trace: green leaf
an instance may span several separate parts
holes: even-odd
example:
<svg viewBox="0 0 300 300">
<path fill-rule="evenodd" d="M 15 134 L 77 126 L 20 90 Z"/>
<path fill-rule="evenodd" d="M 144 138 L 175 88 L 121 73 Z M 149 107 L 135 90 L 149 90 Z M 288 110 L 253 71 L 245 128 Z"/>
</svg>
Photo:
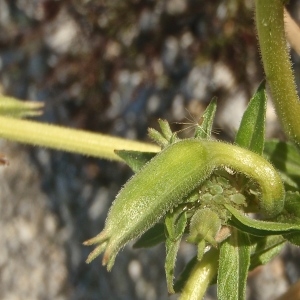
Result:
<svg viewBox="0 0 300 300">
<path fill-rule="evenodd" d="M 300 153 L 295 145 L 289 142 L 284 142 L 276 140 L 272 140 L 265 143 L 264 153 L 274 166 L 279 170 L 283 180 L 286 186 L 292 187 L 299 191 L 300 187 Z"/>
<path fill-rule="evenodd" d="M 184 233 L 187 222 L 186 212 L 182 212 L 182 208 L 179 206 L 175 211 L 168 213 L 165 219 L 165 227 L 167 232 L 166 249 L 166 254 L 165 269 L 168 291 L 170 293 L 175 293 L 173 286 L 174 271 L 176 260 L 177 254 L 182 236 Z"/>
<path fill-rule="evenodd" d="M 292 224 L 276 222 L 264 221 L 252 219 L 246 216 L 238 210 L 229 205 L 224 204 L 227 210 L 232 214 L 231 223 L 232 225 L 241 230 L 250 234 L 260 236 L 266 236 L 273 235 L 286 234 L 300 231 L 300 224 L 296 224 L 292 223 Z"/>
<path fill-rule="evenodd" d="M 258 88 L 254 96 L 250 101 L 246 110 L 244 114 L 238 131 L 235 139 L 235 143 L 240 146 L 248 149 L 259 154 L 262 154 L 264 146 L 265 132 L 265 125 L 266 103 L 267 101 L 265 87 L 265 81 L 263 81 Z"/>
<path fill-rule="evenodd" d="M 218 286 L 218 300 L 244 300 L 245 296 L 246 286 L 248 270 L 250 263 L 250 241 L 248 235 L 234 228 L 230 237 L 222 243 L 220 248 L 219 265 L 217 284 Z"/>
<path fill-rule="evenodd" d="M 289 223 L 293 223 L 300 224 L 300 205 L 299 207 L 300 200 L 300 196 L 299 192 L 287 192 L 286 194 L 284 210 L 282 214 L 278 217 L 278 221 Z M 300 234 L 298 232 L 294 233 L 284 234 L 283 237 L 291 243 L 295 245 L 300 246 Z"/>
<path fill-rule="evenodd" d="M 286 240 L 293 244 L 297 246 L 300 246 L 300 235 L 297 231 L 297 233 L 292 233 L 284 235 L 283 236 Z"/>
<path fill-rule="evenodd" d="M 165 233 L 165 228 L 164 224 L 160 223 L 157 223 L 147 231 L 134 243 L 133 248 L 149 248 L 154 246 L 166 240 Z"/>
<path fill-rule="evenodd" d="M 115 150 L 115 153 L 124 160 L 131 169 L 136 173 L 149 161 L 156 155 L 156 153 L 150 152 L 144 152 L 125 150 Z"/>
<path fill-rule="evenodd" d="M 175 267 L 176 259 L 178 250 L 180 245 L 181 239 L 179 239 L 175 241 L 171 240 L 168 238 L 166 241 L 166 252 L 165 269 L 168 292 L 171 294 L 175 293 L 173 286 L 174 271 Z"/>
<path fill-rule="evenodd" d="M 207 107 L 202 117 L 202 121 L 203 120 L 201 125 L 197 125 L 195 132 L 195 138 L 200 139 L 208 139 L 212 136 L 211 135 L 213 124 L 214 119 L 217 106 L 217 98 L 215 97 L 211 100 L 210 104 Z"/>
<path fill-rule="evenodd" d="M 275 236 L 261 237 L 252 237 L 251 240 L 255 239 L 255 246 L 252 251 L 251 256 L 251 262 L 249 270 L 251 270 L 259 266 L 267 263 L 272 259 L 279 254 L 285 244 L 285 239 L 280 235 L 273 235 Z"/>
<path fill-rule="evenodd" d="M 167 213 L 165 220 L 165 226 L 167 233 L 167 237 L 172 240 L 175 241 L 179 239 L 183 234 L 187 223 L 187 219 L 186 212 L 183 212 L 181 207 L 180 205 L 177 209 L 172 212 Z"/>
<path fill-rule="evenodd" d="M 284 223 L 289 223 L 300 224 L 300 205 L 299 207 L 300 200 L 300 196 L 299 192 L 295 192 L 289 191 L 286 194 L 285 199 L 284 208 L 281 214 L 277 216 L 274 220 L 277 222 Z"/>
</svg>

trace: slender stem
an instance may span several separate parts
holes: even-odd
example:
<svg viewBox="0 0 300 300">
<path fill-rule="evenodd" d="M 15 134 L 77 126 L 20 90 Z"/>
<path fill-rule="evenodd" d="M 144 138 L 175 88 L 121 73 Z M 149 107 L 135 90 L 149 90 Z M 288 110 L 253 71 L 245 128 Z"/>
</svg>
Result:
<svg viewBox="0 0 300 300">
<path fill-rule="evenodd" d="M 206 253 L 201 261 L 197 262 L 190 275 L 186 284 L 183 289 L 181 295 L 180 300 L 198 300 L 203 298 L 206 291 L 210 283 L 214 277 L 217 273 L 218 263 L 218 253 L 215 249 L 211 249 L 210 251 Z"/>
<path fill-rule="evenodd" d="M 66 128 L 59 126 L 41 123 L 33 121 L 23 120 L 1 116 L 0 117 L 0 137 L 10 140 L 32 145 L 37 146 L 47 147 L 58 150 L 62 150 L 111 160 L 121 161 L 121 158 L 114 153 L 114 150 L 132 150 L 150 152 L 158 152 L 160 148 L 155 145 L 140 142 L 132 141 L 124 139 L 76 129 Z"/>
<path fill-rule="evenodd" d="M 255 0 L 256 10 L 256 23 L 260 47 L 263 64 L 268 84 L 269 84 L 276 110 L 278 116 L 287 135 L 300 146 L 300 103 L 298 97 L 292 69 L 290 59 L 287 48 L 284 27 L 284 9 L 283 0 Z"/>
</svg>

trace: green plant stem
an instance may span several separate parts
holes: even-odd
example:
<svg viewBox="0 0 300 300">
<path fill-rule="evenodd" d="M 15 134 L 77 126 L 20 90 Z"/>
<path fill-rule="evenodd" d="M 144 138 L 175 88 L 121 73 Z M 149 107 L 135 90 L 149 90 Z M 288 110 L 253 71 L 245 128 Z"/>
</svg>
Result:
<svg viewBox="0 0 300 300">
<path fill-rule="evenodd" d="M 263 64 L 267 81 L 269 85 L 277 114 L 285 132 L 293 141 L 300 145 L 300 104 L 297 92 L 286 42 L 284 26 L 284 0 L 255 0 L 256 12 L 256 24 L 259 42 Z"/>
<path fill-rule="evenodd" d="M 122 159 L 114 153 L 114 150 L 132 150 L 150 152 L 157 152 L 161 149 L 158 146 L 150 144 L 128 140 L 96 133 L 53 125 L 40 123 L 35 121 L 21 120 L 8 117 L 0 116 L 0 137 L 10 140 L 36 146 L 40 146 L 60 150 L 77 153 L 89 156 L 93 156 L 110 160 L 121 161 Z"/>
<path fill-rule="evenodd" d="M 201 261 L 197 262 L 190 275 L 182 291 L 181 295 L 180 300 L 198 300 L 203 298 L 206 291 L 210 283 L 217 273 L 218 263 L 218 250 L 212 249 L 206 253 Z"/>
</svg>

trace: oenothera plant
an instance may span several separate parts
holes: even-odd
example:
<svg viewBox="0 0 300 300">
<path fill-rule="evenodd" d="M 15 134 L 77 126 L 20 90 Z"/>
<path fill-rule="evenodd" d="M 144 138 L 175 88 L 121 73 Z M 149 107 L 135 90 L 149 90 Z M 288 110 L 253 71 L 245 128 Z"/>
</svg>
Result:
<svg viewBox="0 0 300 300">
<path fill-rule="evenodd" d="M 165 271 L 169 293 L 181 293 L 181 299 L 201 299 L 210 284 L 217 284 L 218 299 L 245 299 L 247 273 L 254 268 L 269 261 L 278 254 L 286 242 L 300 246 L 300 156 L 298 148 L 300 144 L 300 107 L 285 41 L 284 35 L 283 0 L 256 0 L 256 21 L 260 47 L 267 82 L 271 90 L 277 113 L 287 135 L 296 145 L 289 142 L 265 141 L 265 123 L 266 99 L 265 82 L 261 83 L 244 114 L 233 144 L 213 140 L 211 136 L 213 122 L 217 106 L 213 99 L 202 117 L 202 122 L 196 126 L 194 137 L 181 140 L 165 120 L 159 120 L 160 132 L 149 128 L 149 134 L 158 146 L 39 123 L 14 118 L 35 113 L 30 109 L 9 98 L 1 97 L 0 136 L 16 141 L 116 160 L 122 160 L 130 166 L 135 174 L 120 191 L 110 209 L 104 228 L 101 233 L 83 244 L 97 246 L 86 261 L 91 261 L 104 252 L 102 262 L 109 270 L 113 267 L 117 253 L 132 239 L 136 239 L 135 248 L 150 247 L 159 243 L 165 243 L 166 249 Z M 174 270 L 178 249 L 182 240 L 195 245 L 196 255 L 186 266 L 178 278 L 174 280 Z M 13 110 L 7 109 L 15 105 Z"/>
</svg>

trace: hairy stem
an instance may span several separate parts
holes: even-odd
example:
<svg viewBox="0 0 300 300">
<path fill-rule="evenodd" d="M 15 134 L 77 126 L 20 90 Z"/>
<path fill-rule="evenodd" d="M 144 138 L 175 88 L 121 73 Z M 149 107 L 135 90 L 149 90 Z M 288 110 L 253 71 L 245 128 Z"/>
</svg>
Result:
<svg viewBox="0 0 300 300">
<path fill-rule="evenodd" d="M 206 253 L 201 261 L 197 262 L 191 273 L 187 282 L 183 289 L 181 295 L 180 300 L 198 300 L 203 298 L 206 291 L 210 283 L 216 274 L 218 266 L 218 252 L 212 248 L 210 251 Z"/>
<path fill-rule="evenodd" d="M 284 26 L 284 9 L 283 0 L 255 0 L 256 10 L 256 23 L 259 42 L 263 64 L 267 81 L 269 85 L 277 114 L 286 133 L 293 141 L 300 145 L 300 104 L 297 92 L 286 42 Z"/>
<path fill-rule="evenodd" d="M 15 119 L 13 118 L 0 116 L 0 137 L 10 140 L 32 145 L 46 147 L 58 150 L 68 151 L 70 152 L 112 160 L 121 161 L 121 158 L 114 153 L 114 150 L 132 150 L 150 152 L 157 152 L 161 149 L 158 146 L 124 139 L 76 129 L 66 128 L 59 126 L 41 123 L 32 121 Z"/>
</svg>

